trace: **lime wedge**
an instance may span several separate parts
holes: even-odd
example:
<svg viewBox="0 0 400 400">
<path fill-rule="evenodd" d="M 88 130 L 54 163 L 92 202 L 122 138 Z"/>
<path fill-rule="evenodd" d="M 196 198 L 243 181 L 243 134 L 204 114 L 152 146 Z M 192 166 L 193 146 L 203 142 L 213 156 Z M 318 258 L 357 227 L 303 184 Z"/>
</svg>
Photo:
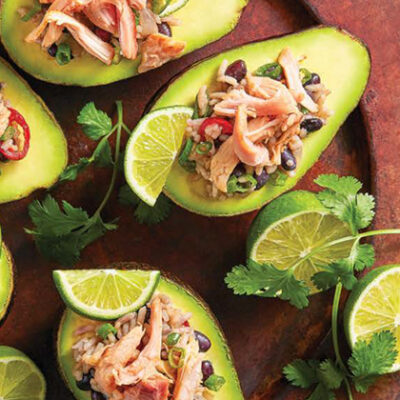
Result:
<svg viewBox="0 0 400 400">
<path fill-rule="evenodd" d="M 97 270 L 59 270 L 53 271 L 53 277 L 57 288 L 60 294 L 67 306 L 77 313 L 89 318 L 103 320 L 111 320 L 116 319 L 126 314 L 139 309 L 149 301 L 153 294 L 159 282 L 160 276 L 160 271 L 132 270 L 99 269 Z"/>
<path fill-rule="evenodd" d="M 0 346 L 0 399 L 7 400 L 45 400 L 46 384 L 43 375 L 33 362 L 23 353 L 13 348 L 5 346 Z"/>
<path fill-rule="evenodd" d="M 189 0 L 171 0 L 169 3 L 163 10 L 160 14 L 160 17 L 165 17 L 173 13 L 182 8 L 186 5 Z"/>
<path fill-rule="evenodd" d="M 321 270 L 319 266 L 324 266 L 337 259 L 348 257 L 351 249 L 352 241 L 344 242 L 321 250 L 308 258 L 308 254 L 316 248 L 334 240 L 352 235 L 348 225 L 329 213 L 322 205 L 313 193 L 304 191 L 295 191 L 283 195 L 266 206 L 257 216 L 250 229 L 247 246 L 248 250 L 248 257 L 259 263 L 269 263 L 280 269 L 286 269 L 297 263 L 294 274 L 297 279 L 302 280 L 309 286 L 311 294 L 318 292 L 311 279 L 313 275 Z"/>
<path fill-rule="evenodd" d="M 359 281 L 353 289 L 346 304 L 344 315 L 344 324 L 346 333 L 350 347 L 353 347 L 357 341 L 362 340 L 368 341 L 374 333 L 378 333 L 384 331 L 391 331 L 397 340 L 398 358 L 392 367 L 388 372 L 394 372 L 400 370 L 400 265 L 390 265 L 377 268 L 370 272 Z"/>
<path fill-rule="evenodd" d="M 188 107 L 176 106 L 156 110 L 146 115 L 139 123 L 134 130 L 126 146 L 125 159 L 125 176 L 128 183 L 132 190 L 145 202 L 151 206 L 154 205 L 163 188 L 176 157 L 181 147 L 186 126 L 188 119 L 193 115 L 193 109 Z"/>
</svg>

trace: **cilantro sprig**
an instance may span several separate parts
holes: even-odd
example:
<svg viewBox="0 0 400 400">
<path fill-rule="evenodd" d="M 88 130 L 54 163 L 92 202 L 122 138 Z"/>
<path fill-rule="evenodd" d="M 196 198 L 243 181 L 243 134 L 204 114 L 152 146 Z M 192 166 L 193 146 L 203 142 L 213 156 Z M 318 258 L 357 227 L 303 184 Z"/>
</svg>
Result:
<svg viewBox="0 0 400 400">
<path fill-rule="evenodd" d="M 116 221 L 104 222 L 101 214 L 111 195 L 114 188 L 117 175 L 120 156 L 121 138 L 122 130 L 128 130 L 123 121 L 123 109 L 122 104 L 119 100 L 116 104 L 117 110 L 117 121 L 114 127 L 110 117 L 102 111 L 97 109 L 93 103 L 87 104 L 80 112 L 78 120 L 87 136 L 93 139 L 100 139 L 96 148 L 90 158 L 81 158 L 78 163 L 68 166 L 60 177 L 59 182 L 75 180 L 78 174 L 93 162 L 99 165 L 111 165 L 113 169 L 109 186 L 103 199 L 97 209 L 91 216 L 81 208 L 73 206 L 66 201 L 62 201 L 62 206 L 49 194 L 42 202 L 35 200 L 28 207 L 29 214 L 34 225 L 34 229 L 25 229 L 27 233 L 33 235 L 37 248 L 44 257 L 64 265 L 73 265 L 79 260 L 81 252 L 88 245 L 102 236 L 108 231 L 117 229 Z M 114 158 L 108 140 L 116 131 L 116 141 Z"/>
<path fill-rule="evenodd" d="M 168 218 L 171 212 L 172 208 L 172 203 L 165 195 L 161 194 L 153 207 L 148 205 L 144 202 L 130 189 L 129 185 L 126 184 L 120 188 L 119 195 L 119 202 L 122 204 L 131 206 L 135 208 L 134 215 L 138 222 L 142 224 L 150 225 L 154 225 L 159 223 L 163 221 Z"/>
<path fill-rule="evenodd" d="M 388 371 L 397 358 L 396 339 L 390 331 L 375 333 L 370 340 L 357 342 L 346 365 L 340 353 L 338 327 L 339 303 L 343 287 L 348 290 L 352 290 L 357 281 L 356 273 L 373 266 L 375 259 L 375 251 L 371 244 L 359 242 L 364 238 L 380 235 L 399 234 L 400 229 L 387 229 L 364 232 L 358 232 L 369 226 L 375 214 L 375 199 L 369 194 L 360 192 L 362 185 L 355 177 L 339 177 L 333 174 L 319 176 L 315 182 L 324 189 L 317 194 L 318 200 L 336 217 L 349 225 L 352 235 L 337 239 L 314 248 L 295 263 L 282 270 L 270 264 L 259 264 L 249 259 L 246 265 L 237 265 L 227 274 L 225 281 L 235 294 L 244 295 L 255 295 L 265 297 L 278 297 L 289 302 L 298 308 L 305 308 L 308 304 L 309 290 L 305 282 L 295 278 L 294 273 L 297 266 L 320 251 L 343 242 L 352 242 L 350 254 L 345 258 L 335 260 L 327 265 L 318 265 L 319 271 L 310 278 L 319 290 L 325 290 L 335 287 L 335 293 L 332 310 L 332 335 L 335 360 L 295 360 L 284 368 L 283 372 L 290 383 L 296 387 L 314 389 L 307 400 L 328 400 L 336 398 L 334 391 L 344 384 L 350 400 L 352 400 L 351 382 L 357 392 L 365 393 L 378 376 Z"/>
</svg>

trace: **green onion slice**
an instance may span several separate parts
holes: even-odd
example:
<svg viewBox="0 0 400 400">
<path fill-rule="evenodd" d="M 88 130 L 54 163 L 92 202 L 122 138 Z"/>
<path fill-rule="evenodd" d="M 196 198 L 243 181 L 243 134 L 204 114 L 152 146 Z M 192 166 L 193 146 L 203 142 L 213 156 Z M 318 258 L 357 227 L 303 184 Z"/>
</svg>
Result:
<svg viewBox="0 0 400 400">
<path fill-rule="evenodd" d="M 186 350 L 183 348 L 177 347 L 173 347 L 169 350 L 168 355 L 168 361 L 171 367 L 177 369 L 178 369 L 182 367 L 184 363 L 186 354 Z"/>
<path fill-rule="evenodd" d="M 312 77 L 312 76 L 311 72 L 307 69 L 305 68 L 301 68 L 300 70 L 300 74 L 301 80 L 303 85 L 309 81 Z"/>
<path fill-rule="evenodd" d="M 213 374 L 204 382 L 204 386 L 211 390 L 211 391 L 218 392 L 226 382 L 225 378 L 221 376 L 214 374 Z"/>
<path fill-rule="evenodd" d="M 117 334 L 117 330 L 114 326 L 109 323 L 106 323 L 102 325 L 97 329 L 97 335 L 101 337 L 105 341 L 108 337 L 110 333 L 114 335 Z"/>
<path fill-rule="evenodd" d="M 248 192 L 252 190 L 256 187 L 257 183 L 257 181 L 253 176 L 249 174 L 245 174 L 245 175 L 238 177 L 232 175 L 229 179 L 227 183 L 227 189 L 228 193 L 244 193 Z"/>
<path fill-rule="evenodd" d="M 213 144 L 212 143 L 208 141 L 203 141 L 205 142 L 200 142 L 196 147 L 196 152 L 201 155 L 204 155 L 209 153 L 213 146 Z"/>
<path fill-rule="evenodd" d="M 167 336 L 166 343 L 169 346 L 175 346 L 178 342 L 181 336 L 180 334 L 176 332 L 172 332 Z"/>
<path fill-rule="evenodd" d="M 276 80 L 280 80 L 282 77 L 282 72 L 283 72 L 282 68 L 279 63 L 275 62 L 273 63 L 268 63 L 260 67 L 255 71 L 254 75 L 264 77 L 268 77 Z"/>
<path fill-rule="evenodd" d="M 69 63 L 71 61 L 72 57 L 71 49 L 68 43 L 62 43 L 58 45 L 58 46 L 55 58 L 56 58 L 57 63 L 60 65 L 65 65 Z"/>
<path fill-rule="evenodd" d="M 185 145 L 178 159 L 178 163 L 185 169 L 190 172 L 194 172 L 196 168 L 196 164 L 194 160 L 189 160 L 190 153 L 191 153 L 194 143 L 192 139 L 188 138 L 186 141 Z"/>
</svg>

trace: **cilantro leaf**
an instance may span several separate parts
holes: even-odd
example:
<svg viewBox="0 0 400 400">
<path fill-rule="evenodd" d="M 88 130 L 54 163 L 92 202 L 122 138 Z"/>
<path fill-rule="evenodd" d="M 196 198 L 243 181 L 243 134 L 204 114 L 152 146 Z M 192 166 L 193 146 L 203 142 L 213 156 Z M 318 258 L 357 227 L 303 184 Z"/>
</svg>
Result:
<svg viewBox="0 0 400 400">
<path fill-rule="evenodd" d="M 83 107 L 78 116 L 77 121 L 82 127 L 85 134 L 90 138 L 96 141 L 110 132 L 112 128 L 112 122 L 110 117 L 106 113 L 102 111 L 97 109 L 94 102 L 90 102 Z"/>
<path fill-rule="evenodd" d="M 87 158 L 80 158 L 79 162 L 75 164 L 68 165 L 65 169 L 61 174 L 58 181 L 59 183 L 65 181 L 74 181 L 77 177 L 79 173 L 85 169 L 91 163 L 89 159 Z"/>
<path fill-rule="evenodd" d="M 285 376 L 292 385 L 306 389 L 316 385 L 314 390 L 307 400 L 321 400 L 334 399 L 335 397 L 331 389 L 337 389 L 341 386 L 344 376 L 343 372 L 337 367 L 332 360 L 328 359 L 324 361 L 320 362 L 316 360 L 303 360 L 297 359 L 285 367 L 283 370 Z"/>
<path fill-rule="evenodd" d="M 309 388 L 313 385 L 319 382 L 317 374 L 318 361 L 314 360 L 305 360 L 297 359 L 284 367 L 283 372 L 286 378 L 292 385 L 303 388 Z"/>
<path fill-rule="evenodd" d="M 369 244 L 362 244 L 358 243 L 354 249 L 354 253 L 351 257 L 354 265 L 355 270 L 360 272 L 366 268 L 372 267 L 375 261 L 375 254 L 374 247 Z"/>
<path fill-rule="evenodd" d="M 259 264 L 249 258 L 247 266 L 241 265 L 235 266 L 225 278 L 226 285 L 233 290 L 235 294 L 257 295 L 263 297 L 278 297 L 284 300 L 289 300 L 290 304 L 300 309 L 306 307 L 309 302 L 307 297 L 309 294 L 309 290 L 305 283 L 296 279 L 291 269 L 284 270 L 280 270 L 269 264 Z"/>
<path fill-rule="evenodd" d="M 326 388 L 331 389 L 338 389 L 341 385 L 344 378 L 344 375 L 341 369 L 337 367 L 333 361 L 329 359 L 327 359 L 320 363 L 317 374 L 319 378 L 319 381 L 323 383 Z"/>
<path fill-rule="evenodd" d="M 362 340 L 356 343 L 353 349 L 352 354 L 348 361 L 349 368 L 353 375 L 354 375 L 353 380 L 357 391 L 364 393 L 368 390 L 369 386 L 374 383 L 376 377 L 381 374 L 388 372 L 396 360 L 398 353 L 396 349 L 396 337 L 389 331 L 384 331 L 382 332 L 374 333 L 370 341 L 369 342 Z"/>
<path fill-rule="evenodd" d="M 354 286 L 358 279 L 354 276 L 353 265 L 349 259 L 341 259 L 323 267 L 324 271 L 318 272 L 312 276 L 312 280 L 317 287 L 322 290 L 326 290 L 337 285 L 340 281 L 346 289 L 351 290 Z"/>
<path fill-rule="evenodd" d="M 75 208 L 65 201 L 63 203 L 64 213 L 60 208 L 56 200 L 52 196 L 48 195 L 41 204 L 38 200 L 33 201 L 28 207 L 28 212 L 32 221 L 36 226 L 35 232 L 41 234 L 61 236 L 77 229 L 86 223 L 89 217 L 87 213 L 80 208 Z"/>
<path fill-rule="evenodd" d="M 102 167 L 112 166 L 113 162 L 111 148 L 111 147 L 107 139 L 108 138 L 103 138 L 99 143 L 95 150 L 94 151 L 92 157 L 97 166 Z"/>
<path fill-rule="evenodd" d="M 36 245 L 41 254 L 47 258 L 66 266 L 75 264 L 79 259 L 81 251 L 88 245 L 103 235 L 106 231 L 118 228 L 114 223 L 107 224 L 102 221 L 100 215 L 96 214 L 92 217 L 88 216 L 87 212 L 79 208 L 74 207 L 66 201 L 62 202 L 63 209 L 61 209 L 56 200 L 49 195 L 41 203 L 37 200 L 31 203 L 28 207 L 30 217 L 35 226 L 34 229 L 24 229 L 27 233 L 33 235 L 35 239 Z"/>
<path fill-rule="evenodd" d="M 333 400 L 336 398 L 335 397 L 334 393 L 321 383 L 319 383 L 316 387 L 314 391 L 312 393 L 306 400 Z"/>
<path fill-rule="evenodd" d="M 338 177 L 337 175 L 330 174 L 326 175 L 320 175 L 314 182 L 327 189 L 318 193 L 317 196 L 321 203 L 340 219 L 349 224 L 354 232 L 366 227 L 370 224 L 374 216 L 374 209 L 375 203 L 374 199 L 371 195 L 358 193 L 362 185 L 356 178 L 348 176 L 344 177 Z"/>
<path fill-rule="evenodd" d="M 340 177 L 334 174 L 323 174 L 315 179 L 315 183 L 322 187 L 329 189 L 334 192 L 345 195 L 345 196 L 349 195 L 353 195 L 357 194 L 362 187 L 362 185 L 355 177 L 349 176 Z"/>
<path fill-rule="evenodd" d="M 166 219 L 170 214 L 172 208 L 172 204 L 170 200 L 165 196 L 161 194 L 153 207 L 150 206 L 145 203 L 132 191 L 128 185 L 125 185 L 121 187 L 119 194 L 119 202 L 126 205 L 130 205 L 136 208 L 134 215 L 139 223 L 149 225 L 154 225 L 159 223 Z"/>
</svg>

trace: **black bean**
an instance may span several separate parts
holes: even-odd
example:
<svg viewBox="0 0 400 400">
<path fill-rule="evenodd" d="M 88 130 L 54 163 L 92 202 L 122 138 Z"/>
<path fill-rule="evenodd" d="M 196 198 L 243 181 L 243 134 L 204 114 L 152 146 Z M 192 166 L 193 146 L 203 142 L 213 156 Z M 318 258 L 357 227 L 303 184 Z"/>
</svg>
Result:
<svg viewBox="0 0 400 400">
<path fill-rule="evenodd" d="M 83 375 L 81 380 L 76 382 L 78 388 L 83 391 L 87 391 L 91 390 L 90 380 L 94 377 L 93 376 L 90 370 L 89 373 Z"/>
<path fill-rule="evenodd" d="M 51 57 L 55 57 L 57 52 L 58 47 L 55 43 L 49 47 L 47 51 L 48 51 L 48 53 Z"/>
<path fill-rule="evenodd" d="M 243 164 L 241 163 L 239 163 L 235 168 L 232 173 L 235 177 L 239 177 L 245 174 L 246 174 L 246 170 Z"/>
<path fill-rule="evenodd" d="M 202 333 L 198 331 L 194 331 L 194 334 L 197 341 L 198 341 L 199 347 L 200 352 L 207 352 L 211 347 L 211 343 L 208 337 Z"/>
<path fill-rule="evenodd" d="M 203 382 L 207 380 L 210 376 L 214 374 L 214 369 L 212 364 L 211 361 L 205 360 L 203 361 L 202 362 L 202 368 Z"/>
<path fill-rule="evenodd" d="M 246 63 L 242 60 L 236 60 L 236 61 L 229 65 L 226 70 L 225 75 L 232 77 L 238 81 L 239 82 L 243 79 L 244 79 L 247 73 L 247 68 Z"/>
<path fill-rule="evenodd" d="M 289 149 L 285 149 L 281 154 L 281 160 L 282 166 L 285 170 L 290 171 L 295 170 L 297 165 L 296 160 L 292 153 Z"/>
<path fill-rule="evenodd" d="M 316 131 L 322 128 L 323 124 L 323 122 L 320 118 L 314 117 L 310 118 L 306 118 L 301 122 L 300 127 L 308 132 L 311 132 Z"/>
<path fill-rule="evenodd" d="M 106 400 L 106 398 L 102 393 L 94 391 L 92 391 L 91 394 L 91 400 Z"/>
<path fill-rule="evenodd" d="M 269 174 L 263 169 L 260 175 L 255 174 L 255 178 L 257 182 L 257 184 L 255 190 L 258 190 L 262 188 L 266 184 L 269 179 Z"/>
<path fill-rule="evenodd" d="M 304 83 L 304 87 L 305 86 L 312 84 L 319 84 L 321 81 L 319 74 L 313 73 L 312 72 L 311 77 L 308 81 Z"/>
<path fill-rule="evenodd" d="M 172 37 L 172 32 L 170 27 L 168 23 L 167 22 L 163 22 L 160 24 L 158 24 L 158 29 L 159 33 L 164 35 L 167 36 Z"/>
</svg>

